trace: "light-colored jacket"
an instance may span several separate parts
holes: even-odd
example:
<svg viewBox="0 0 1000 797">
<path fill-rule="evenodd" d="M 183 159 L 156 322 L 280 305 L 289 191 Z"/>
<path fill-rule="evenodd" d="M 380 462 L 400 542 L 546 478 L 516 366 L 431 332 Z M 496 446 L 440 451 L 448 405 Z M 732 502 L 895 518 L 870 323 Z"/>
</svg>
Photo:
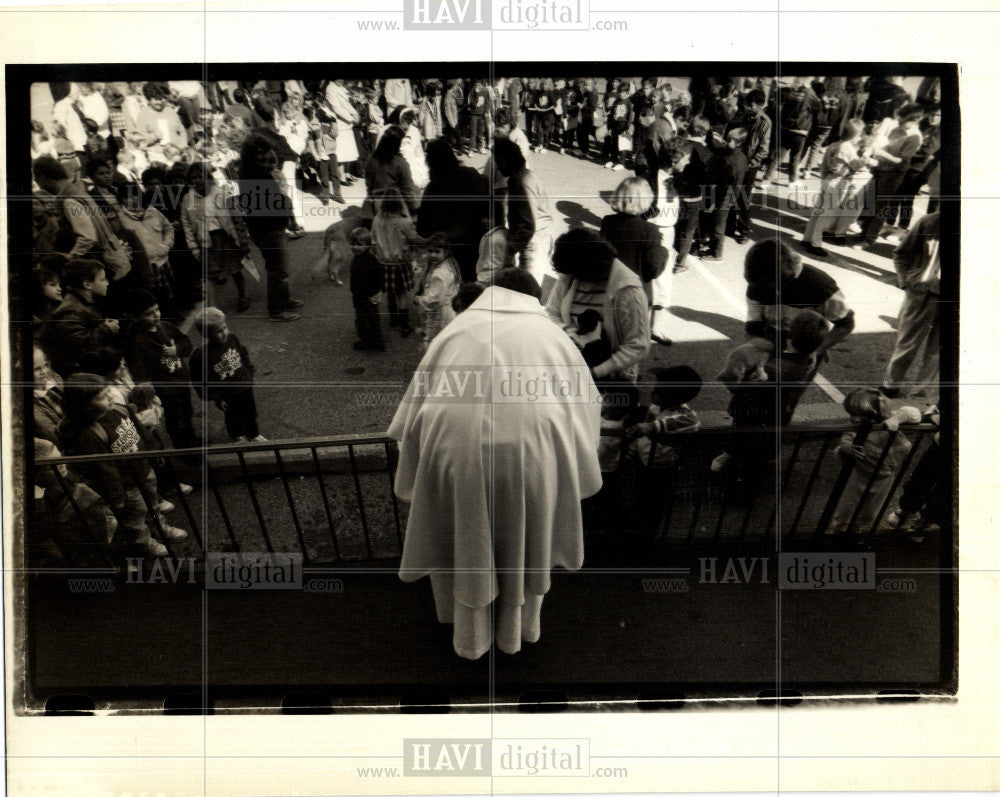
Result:
<svg viewBox="0 0 1000 797">
<path fill-rule="evenodd" d="M 607 282 L 601 313 L 612 351 L 611 358 L 593 368 L 594 377 L 616 376 L 633 381 L 637 380 L 639 364 L 649 352 L 650 344 L 649 308 L 641 279 L 619 260 L 615 259 Z M 575 331 L 576 327 L 571 318 L 571 310 L 578 282 L 575 277 L 560 274 L 547 300 L 546 309 L 551 319 L 566 332 Z"/>
</svg>

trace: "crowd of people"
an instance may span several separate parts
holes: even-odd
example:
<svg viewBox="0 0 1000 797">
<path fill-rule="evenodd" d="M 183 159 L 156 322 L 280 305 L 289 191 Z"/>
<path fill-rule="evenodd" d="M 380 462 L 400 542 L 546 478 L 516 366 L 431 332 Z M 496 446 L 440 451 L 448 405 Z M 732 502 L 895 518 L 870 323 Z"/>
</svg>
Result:
<svg viewBox="0 0 1000 797">
<path fill-rule="evenodd" d="M 228 330 L 223 307 L 242 314 L 252 305 L 247 279 L 261 279 L 252 252 L 264 262 L 268 319 L 294 323 L 303 304 L 288 287 L 295 240 L 302 237 L 303 189 L 327 205 L 346 205 L 341 187 L 363 180 L 366 197 L 358 215 L 333 223 L 324 238 L 324 267 L 337 285 L 349 274 L 359 350 L 385 350 L 384 320 L 404 338 L 419 330 L 425 350 L 481 292 L 499 282 L 543 299 L 549 318 L 579 350 L 606 402 L 601 440 L 601 466 L 613 470 L 623 436 L 637 456 L 651 452 L 650 441 L 699 426 L 691 407 L 702 378 L 685 365 L 659 372 L 651 407 L 638 407 L 639 369 L 653 345 L 667 346 L 671 280 L 693 258 L 721 260 L 727 239 L 754 244 L 746 254 L 748 340 L 733 351 L 721 377 L 732 390 L 735 424 L 770 427 L 786 421 L 829 350 L 853 330 L 853 312 L 833 279 L 801 257 L 829 257 L 824 241 L 872 246 L 891 232 L 901 237 L 895 260 L 906 298 L 882 395 L 898 399 L 915 367 L 923 384 L 937 381 L 940 222 L 934 206 L 940 163 L 940 86 L 928 78 L 911 97 L 898 78 L 692 78 L 683 90 L 662 78 L 549 79 L 502 77 L 495 80 L 51 83 L 51 118 L 31 122 L 34 201 L 35 438 L 38 457 L 202 446 L 192 420 L 192 393 L 219 406 L 234 442 L 259 441 L 250 349 Z M 156 456 L 66 475 L 96 495 L 109 525 L 158 556 L 167 550 L 150 532 L 149 521 L 169 541 L 185 534 L 163 518 L 172 505 L 162 494 L 188 485 L 157 483 Z M 581 226 L 558 237 L 552 204 L 531 157 L 547 150 L 594 160 L 613 171 L 631 171 L 615 189 L 599 231 Z M 795 245 L 754 231 L 750 210 L 786 162 L 790 189 L 815 167 L 822 183 L 802 241 Z M 750 383 L 783 384 L 779 413 L 763 405 Z M 41 488 L 51 513 L 65 512 L 68 483 Z M 718 472 L 749 453 L 735 442 L 712 462 Z M 930 185 L 931 211 L 911 226 L 915 196 Z M 461 161 L 471 151 L 490 154 L 481 171 Z"/>
</svg>

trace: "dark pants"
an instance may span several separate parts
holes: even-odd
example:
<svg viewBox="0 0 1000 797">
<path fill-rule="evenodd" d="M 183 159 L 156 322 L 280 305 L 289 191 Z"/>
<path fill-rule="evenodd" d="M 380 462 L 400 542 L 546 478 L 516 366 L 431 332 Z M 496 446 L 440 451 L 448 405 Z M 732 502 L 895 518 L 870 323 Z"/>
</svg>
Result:
<svg viewBox="0 0 1000 797">
<path fill-rule="evenodd" d="M 387 290 L 387 304 L 390 326 L 398 326 L 404 329 L 409 328 L 409 313 L 406 307 L 400 308 L 397 297 L 393 292 Z"/>
<path fill-rule="evenodd" d="M 473 114 L 470 118 L 470 146 L 474 149 L 478 149 L 484 147 L 486 143 L 486 123 L 484 115 Z"/>
<path fill-rule="evenodd" d="M 331 153 L 328 160 L 317 161 L 317 172 L 321 186 L 322 192 L 321 197 L 333 196 L 338 198 L 342 198 L 341 189 L 341 182 L 339 178 L 339 164 L 335 154 Z"/>
<path fill-rule="evenodd" d="M 194 429 L 192 416 L 193 412 L 189 386 L 159 383 L 156 387 L 156 392 L 162 401 L 164 412 L 164 421 L 168 435 L 176 448 L 193 447 L 199 443 Z"/>
<path fill-rule="evenodd" d="M 940 446 L 933 442 L 924 453 L 915 467 L 909 480 L 903 485 L 900 501 L 900 508 L 908 514 L 923 510 L 924 516 L 931 522 L 939 523 L 943 517 L 940 508 L 938 490 L 944 471 Z"/>
<path fill-rule="evenodd" d="M 603 153 L 605 158 L 615 164 L 619 163 L 620 157 L 620 151 L 618 141 L 619 135 L 626 129 L 617 125 L 609 125 L 607 137 L 604 142 Z"/>
<path fill-rule="evenodd" d="M 577 144 L 583 155 L 589 154 L 590 146 L 590 139 L 594 129 L 592 118 L 583 118 L 576 130 L 576 138 Z"/>
<path fill-rule="evenodd" d="M 793 181 L 800 178 L 798 172 L 805 152 L 807 139 L 806 135 L 782 129 L 780 139 L 780 146 L 768 169 L 766 179 L 771 180 L 774 173 L 787 154 L 789 158 L 789 180 Z"/>
<path fill-rule="evenodd" d="M 560 145 L 564 148 L 570 148 L 574 145 L 579 127 L 579 124 L 576 127 L 568 128 L 560 133 Z"/>
<path fill-rule="evenodd" d="M 892 201 L 904 177 L 906 172 L 892 172 L 877 170 L 873 173 L 875 192 L 874 214 L 863 221 L 862 228 L 863 241 L 868 244 L 875 243 L 889 215 Z"/>
<path fill-rule="evenodd" d="M 725 234 L 730 212 L 735 206 L 736 189 L 728 186 L 721 195 L 716 197 L 716 208 L 712 217 L 712 222 L 709 246 L 711 255 L 722 256 L 724 248 Z"/>
<path fill-rule="evenodd" d="M 676 226 L 676 233 L 675 248 L 677 252 L 676 266 L 681 266 L 692 248 L 699 225 L 701 213 L 701 199 L 693 200 L 682 199 L 680 203 L 679 216 Z"/>
<path fill-rule="evenodd" d="M 264 260 L 267 277 L 267 310 L 270 315 L 275 315 L 286 311 L 290 302 L 289 279 L 287 267 L 287 239 L 284 228 L 272 231 L 258 232 L 253 236 L 253 242 L 260 250 Z"/>
<path fill-rule="evenodd" d="M 548 147 L 555 125 L 555 119 L 552 113 L 541 114 L 539 121 L 538 145 L 544 147 Z"/>
<path fill-rule="evenodd" d="M 381 330 L 381 324 L 378 305 L 372 303 L 368 297 L 352 295 L 352 301 L 355 312 L 355 327 L 360 341 L 367 345 L 376 346 L 384 344 Z"/>
<path fill-rule="evenodd" d="M 748 168 L 744 179 L 737 192 L 735 200 L 736 214 L 736 223 L 735 228 L 737 233 L 749 236 L 752 228 L 752 224 L 750 214 L 751 200 L 757 168 Z"/>
<path fill-rule="evenodd" d="M 897 223 L 902 229 L 908 229 L 912 219 L 914 201 L 921 188 L 926 184 L 928 175 L 926 170 L 906 172 L 895 194 L 891 200 L 887 214 L 887 222 L 891 224 Z"/>
<path fill-rule="evenodd" d="M 444 137 L 456 152 L 461 154 L 464 150 L 464 143 L 462 135 L 459 129 L 451 126 L 446 123 L 444 127 Z"/>
<path fill-rule="evenodd" d="M 251 440 L 259 434 L 257 419 L 257 409 L 252 387 L 228 391 L 224 399 L 228 405 L 224 413 L 227 431 L 231 438 L 235 439 L 241 436 Z"/>
</svg>

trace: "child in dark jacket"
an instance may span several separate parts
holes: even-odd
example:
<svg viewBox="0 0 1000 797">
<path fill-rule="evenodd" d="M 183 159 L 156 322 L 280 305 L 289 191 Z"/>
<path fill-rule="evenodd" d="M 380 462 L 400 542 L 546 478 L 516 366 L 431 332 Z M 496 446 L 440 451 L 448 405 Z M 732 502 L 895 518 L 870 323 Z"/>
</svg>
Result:
<svg viewBox="0 0 1000 797">
<path fill-rule="evenodd" d="M 727 132 L 723 141 L 721 128 L 712 134 L 717 150 L 715 161 L 711 168 L 711 178 L 714 185 L 714 210 L 711 215 L 711 235 L 708 247 L 701 259 L 717 261 L 722 258 L 726 231 L 730 214 L 736 208 L 738 195 L 746 174 L 748 162 L 742 148 L 749 134 L 742 128 L 735 128 Z"/>
<path fill-rule="evenodd" d="M 363 227 L 357 227 L 349 236 L 350 247 L 353 255 L 350 270 L 350 287 L 355 314 L 355 326 L 359 338 L 352 346 L 357 350 L 386 350 L 382 335 L 379 309 L 380 299 L 384 284 L 384 268 L 376 259 L 371 250 L 371 233 Z"/>
<path fill-rule="evenodd" d="M 60 449 L 70 455 L 135 453 L 148 448 L 130 411 L 121 412 L 114 408 L 105 380 L 97 375 L 78 373 L 67 379 L 64 396 L 65 419 L 60 425 Z M 111 508 L 118 520 L 119 528 L 127 538 L 126 542 L 138 545 L 154 556 L 166 556 L 167 548 L 152 537 L 146 519 L 157 498 L 156 478 L 148 460 L 107 461 L 76 466 L 80 474 Z M 177 540 L 187 536 L 186 531 L 171 526 L 157 513 L 157 525 L 166 539 Z"/>
<path fill-rule="evenodd" d="M 192 419 L 193 411 L 190 393 L 190 375 L 187 360 L 194 349 L 190 339 L 174 325 L 162 320 L 157 298 L 147 291 L 141 290 L 135 292 L 134 306 L 137 316 L 130 330 L 126 358 L 134 383 L 151 382 L 163 404 L 166 429 L 175 447 L 184 448 L 200 446 L 202 442 L 195 433 Z"/>
<path fill-rule="evenodd" d="M 235 335 L 229 332 L 225 316 L 218 308 L 210 307 L 202 311 L 195 323 L 203 338 L 205 344 L 193 352 L 189 363 L 195 391 L 204 400 L 211 400 L 224 413 L 227 431 L 232 439 L 238 443 L 250 441 L 263 442 L 267 439 L 258 432 L 257 411 L 253 389 L 254 367 L 247 350 Z"/>
</svg>

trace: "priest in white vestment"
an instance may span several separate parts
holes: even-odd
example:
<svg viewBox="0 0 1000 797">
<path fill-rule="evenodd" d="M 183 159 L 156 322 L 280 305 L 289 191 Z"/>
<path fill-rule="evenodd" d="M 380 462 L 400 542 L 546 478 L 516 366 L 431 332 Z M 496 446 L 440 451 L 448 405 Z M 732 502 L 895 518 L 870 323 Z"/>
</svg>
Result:
<svg viewBox="0 0 1000 797">
<path fill-rule="evenodd" d="M 488 651 L 495 637 L 499 650 L 511 654 L 540 637 L 540 610 L 553 566 L 575 571 L 582 566 L 584 552 L 580 501 L 601 489 L 601 475 L 597 454 L 600 425 L 600 396 L 578 348 L 548 316 L 536 296 L 493 285 L 439 333 L 423 357 L 387 432 L 401 443 L 394 492 L 411 503 L 399 575 L 407 583 L 429 574 L 439 622 L 455 624 L 453 645 L 459 656 L 475 660 Z"/>
</svg>

